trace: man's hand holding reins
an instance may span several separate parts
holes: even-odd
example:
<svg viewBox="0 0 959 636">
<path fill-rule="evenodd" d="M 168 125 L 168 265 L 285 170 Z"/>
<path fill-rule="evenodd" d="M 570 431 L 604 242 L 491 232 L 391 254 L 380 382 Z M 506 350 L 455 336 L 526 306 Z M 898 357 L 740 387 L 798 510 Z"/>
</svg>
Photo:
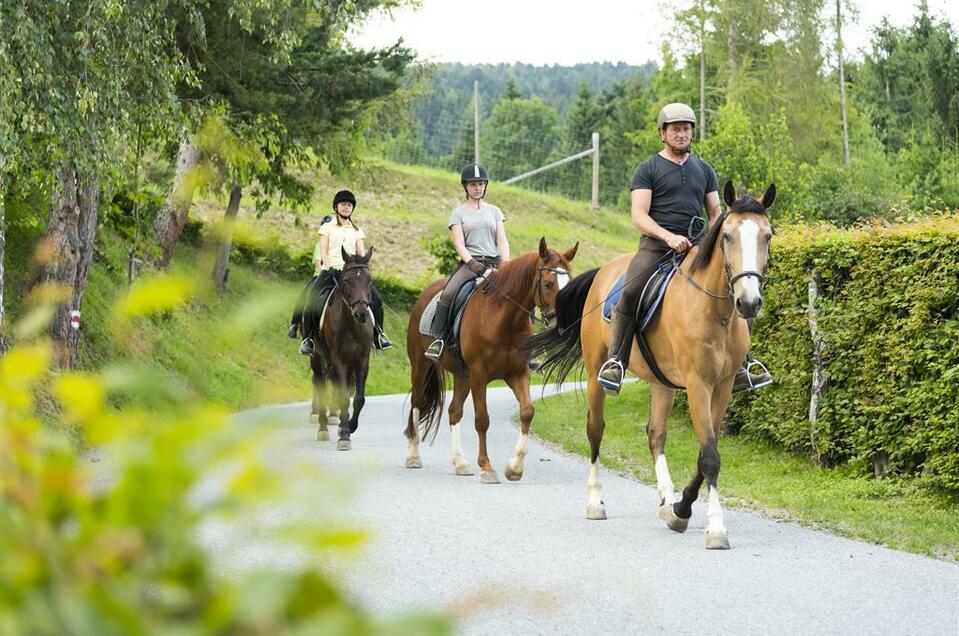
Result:
<svg viewBox="0 0 959 636">
<path fill-rule="evenodd" d="M 688 238 L 677 234 L 670 233 L 662 239 L 673 251 L 680 253 L 684 252 L 691 248 L 692 244 Z"/>
</svg>

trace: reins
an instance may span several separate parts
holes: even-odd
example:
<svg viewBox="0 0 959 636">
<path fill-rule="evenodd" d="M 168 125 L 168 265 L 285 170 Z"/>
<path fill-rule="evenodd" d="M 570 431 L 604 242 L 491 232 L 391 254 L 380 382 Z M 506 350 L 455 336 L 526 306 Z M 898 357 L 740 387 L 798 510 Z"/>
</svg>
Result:
<svg viewBox="0 0 959 636">
<path fill-rule="evenodd" d="M 365 263 L 352 263 L 346 266 L 341 270 L 340 277 L 334 279 L 334 283 L 339 291 L 344 303 L 348 308 L 351 316 L 356 323 L 361 324 L 356 315 L 355 305 L 363 304 L 368 310 L 372 302 L 372 297 L 358 299 L 351 302 L 347 296 L 343 286 L 338 278 L 342 277 L 347 272 L 354 269 L 364 269 L 369 270 L 369 265 Z"/>
</svg>

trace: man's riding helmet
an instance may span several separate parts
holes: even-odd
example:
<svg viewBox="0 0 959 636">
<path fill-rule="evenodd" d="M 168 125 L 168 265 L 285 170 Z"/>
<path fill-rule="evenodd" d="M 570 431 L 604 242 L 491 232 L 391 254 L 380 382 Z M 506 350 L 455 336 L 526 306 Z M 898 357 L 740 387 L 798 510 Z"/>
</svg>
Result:
<svg viewBox="0 0 959 636">
<path fill-rule="evenodd" d="M 482 181 L 487 182 L 489 181 L 489 177 L 485 168 L 476 163 L 472 163 L 463 168 L 461 175 L 461 183 L 464 184 L 468 182 Z"/>
<path fill-rule="evenodd" d="M 682 122 L 689 122 L 695 129 L 696 123 L 695 113 L 691 107 L 682 103 L 670 103 L 663 107 L 660 112 L 657 119 L 658 128 L 661 130 L 669 123 Z"/>
<path fill-rule="evenodd" d="M 356 199 L 352 192 L 348 190 L 341 190 L 336 193 L 333 199 L 333 203 L 332 204 L 334 212 L 336 211 L 338 203 L 343 202 L 350 202 L 353 206 L 355 210 L 356 206 Z"/>
</svg>

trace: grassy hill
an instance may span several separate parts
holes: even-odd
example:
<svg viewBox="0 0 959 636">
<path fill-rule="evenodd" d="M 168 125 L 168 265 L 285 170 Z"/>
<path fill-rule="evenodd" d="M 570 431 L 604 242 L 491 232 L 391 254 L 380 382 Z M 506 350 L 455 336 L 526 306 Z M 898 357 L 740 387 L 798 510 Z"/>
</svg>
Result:
<svg viewBox="0 0 959 636">
<path fill-rule="evenodd" d="M 251 201 L 242 202 L 238 220 L 238 231 L 282 244 L 293 254 L 311 252 L 317 239 L 316 231 L 322 216 L 330 212 L 333 193 L 344 187 L 353 191 L 358 201 L 354 217 L 368 235 L 367 244 L 375 246 L 373 265 L 375 275 L 388 275 L 416 288 L 422 288 L 438 277 L 435 260 L 425 248 L 429 240 L 448 236 L 447 222 L 450 212 L 464 197 L 458 174 L 426 168 L 405 166 L 377 161 L 359 170 L 350 178 L 337 178 L 319 170 L 306 175 L 316 187 L 311 210 L 298 214 L 277 205 L 258 215 Z M 535 250 L 542 235 L 552 247 L 564 250 L 580 240 L 580 249 L 573 265 L 577 273 L 599 265 L 613 255 L 635 249 L 639 236 L 631 227 L 628 210 L 601 209 L 593 212 L 588 203 L 528 191 L 516 186 L 504 186 L 494 182 L 489 185 L 487 200 L 502 209 L 507 220 L 507 230 L 513 255 Z M 222 219 L 226 201 L 207 198 L 194 205 L 194 215 L 207 223 Z"/>
</svg>

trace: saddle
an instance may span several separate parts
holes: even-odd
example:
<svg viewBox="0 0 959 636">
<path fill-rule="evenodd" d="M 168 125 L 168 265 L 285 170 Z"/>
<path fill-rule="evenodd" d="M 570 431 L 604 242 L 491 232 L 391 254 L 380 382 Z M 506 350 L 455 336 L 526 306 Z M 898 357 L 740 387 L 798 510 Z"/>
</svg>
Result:
<svg viewBox="0 0 959 636">
<path fill-rule="evenodd" d="M 450 321 L 452 326 L 447 325 L 445 331 L 446 348 L 453 354 L 455 359 L 462 361 L 459 351 L 459 333 L 464 311 L 471 297 L 476 291 L 478 280 L 473 278 L 462 285 L 455 296 L 450 312 L 451 316 Z M 419 333 L 424 336 L 432 337 L 432 324 L 438 302 L 442 289 L 428 303 L 420 319 L 418 326 Z"/>
<path fill-rule="evenodd" d="M 656 378 L 663 384 L 674 389 L 683 389 L 683 387 L 673 384 L 660 369 L 643 335 L 660 307 L 669 283 L 681 264 L 684 255 L 676 254 L 674 258 L 661 264 L 647 282 L 640 296 L 636 311 L 634 336 L 644 360 Z M 611 314 L 625 287 L 626 272 L 612 286 L 603 305 L 603 319 L 607 322 L 611 322 Z"/>
<path fill-rule="evenodd" d="M 661 304 L 667 287 L 678 266 L 672 262 L 667 262 L 660 265 L 647 282 L 641 294 L 636 313 L 636 322 L 637 334 L 645 331 Z M 626 280 L 625 271 L 616 281 L 608 293 L 603 306 L 603 321 L 611 322 L 612 311 L 622 295 Z"/>
</svg>

